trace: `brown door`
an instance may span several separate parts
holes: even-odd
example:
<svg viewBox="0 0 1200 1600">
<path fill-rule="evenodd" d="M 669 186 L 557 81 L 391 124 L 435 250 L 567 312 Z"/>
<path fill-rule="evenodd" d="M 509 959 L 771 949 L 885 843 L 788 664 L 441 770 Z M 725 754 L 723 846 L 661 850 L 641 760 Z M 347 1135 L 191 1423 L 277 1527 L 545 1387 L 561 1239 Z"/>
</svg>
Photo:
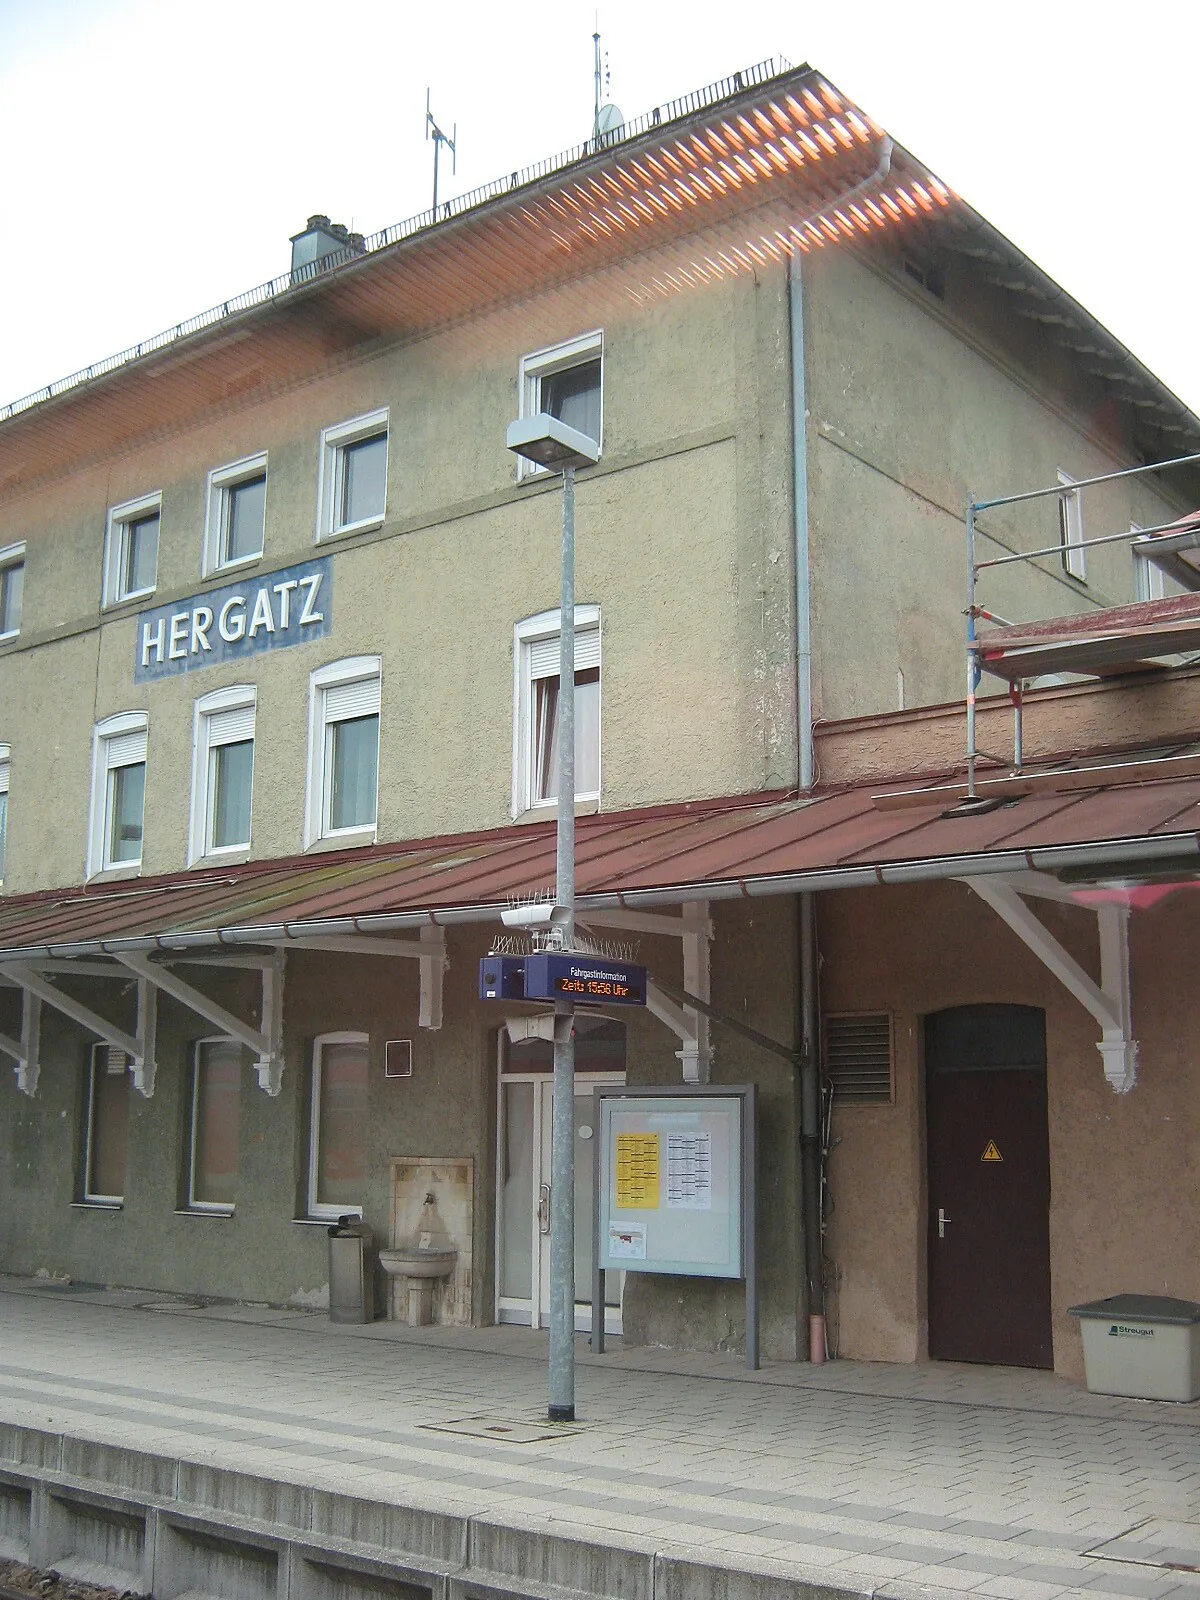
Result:
<svg viewBox="0 0 1200 1600">
<path fill-rule="evenodd" d="M 1041 1368 L 1052 1367 L 1049 1244 L 1049 1173 L 1044 1012 L 1034 1007 L 988 1005 L 951 1008 L 925 1018 L 929 1219 L 928 1260 L 930 1356 L 939 1359 Z"/>
</svg>

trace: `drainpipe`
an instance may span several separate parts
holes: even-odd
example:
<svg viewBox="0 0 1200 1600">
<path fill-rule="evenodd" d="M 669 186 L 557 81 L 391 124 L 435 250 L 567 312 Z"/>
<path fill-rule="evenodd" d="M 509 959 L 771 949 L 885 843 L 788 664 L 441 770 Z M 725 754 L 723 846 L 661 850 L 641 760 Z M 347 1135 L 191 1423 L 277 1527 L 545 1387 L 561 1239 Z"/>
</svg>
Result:
<svg viewBox="0 0 1200 1600">
<path fill-rule="evenodd" d="M 788 258 L 788 305 L 791 379 L 796 671 L 797 786 L 802 792 L 813 787 L 811 604 L 806 423 L 807 418 L 801 254 L 795 249 Z"/>
<path fill-rule="evenodd" d="M 798 896 L 801 1059 L 800 1076 L 800 1195 L 808 1320 L 808 1351 L 810 1362 L 824 1362 L 826 1352 L 820 1216 L 821 1182 L 821 1127 L 817 1021 L 814 896 L 806 891 Z M 788 266 L 788 302 L 791 376 L 795 608 L 797 786 L 802 793 L 813 786 L 811 599 L 808 505 L 807 441 L 803 292 L 799 251 L 792 251 Z"/>
<path fill-rule="evenodd" d="M 801 1057 L 800 1076 L 801 1126 L 801 1190 L 808 1317 L 808 1345 L 810 1362 L 820 1364 L 826 1360 L 826 1339 L 821 1218 L 822 1141 L 817 990 L 815 895 L 806 891 L 798 896 L 798 921 L 800 984 Z"/>
</svg>

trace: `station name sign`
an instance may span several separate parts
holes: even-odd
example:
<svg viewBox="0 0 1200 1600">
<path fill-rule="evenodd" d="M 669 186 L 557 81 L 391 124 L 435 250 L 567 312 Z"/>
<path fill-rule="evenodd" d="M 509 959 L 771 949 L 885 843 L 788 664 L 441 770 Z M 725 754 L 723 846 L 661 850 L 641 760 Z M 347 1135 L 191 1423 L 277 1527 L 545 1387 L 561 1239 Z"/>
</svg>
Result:
<svg viewBox="0 0 1200 1600">
<path fill-rule="evenodd" d="M 566 999 L 597 1005 L 644 1005 L 646 1001 L 646 967 L 639 965 L 615 962 L 578 952 L 539 952 L 519 957 L 486 957 L 480 963 L 480 997 L 486 999 L 523 999 L 531 1001 L 551 1001 Z"/>
<path fill-rule="evenodd" d="M 138 614 L 135 643 L 134 682 L 150 681 L 324 637 L 332 625 L 332 562 L 327 556 L 256 578 L 248 578 L 177 603 Z"/>
</svg>

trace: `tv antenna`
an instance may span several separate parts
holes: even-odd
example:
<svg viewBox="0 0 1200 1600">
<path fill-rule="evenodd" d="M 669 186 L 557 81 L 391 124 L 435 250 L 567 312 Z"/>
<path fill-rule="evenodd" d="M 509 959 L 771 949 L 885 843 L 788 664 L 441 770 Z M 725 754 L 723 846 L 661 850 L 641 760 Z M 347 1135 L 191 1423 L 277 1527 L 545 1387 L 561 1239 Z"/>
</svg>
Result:
<svg viewBox="0 0 1200 1600">
<path fill-rule="evenodd" d="M 445 145 L 449 149 L 452 160 L 452 173 L 456 173 L 456 144 L 457 128 L 455 122 L 452 135 L 447 136 L 438 125 L 430 109 L 430 91 L 427 87 L 426 129 L 425 136 L 427 141 L 432 138 L 435 145 L 433 183 L 433 211 L 436 219 L 438 201 L 439 159 L 441 146 Z"/>
<path fill-rule="evenodd" d="M 611 73 L 606 52 L 602 60 L 597 12 L 596 31 L 593 35 L 594 55 L 594 77 L 595 89 L 592 139 L 595 147 L 611 143 L 619 130 L 624 124 L 624 118 L 619 108 L 606 98 L 611 86 Z"/>
</svg>

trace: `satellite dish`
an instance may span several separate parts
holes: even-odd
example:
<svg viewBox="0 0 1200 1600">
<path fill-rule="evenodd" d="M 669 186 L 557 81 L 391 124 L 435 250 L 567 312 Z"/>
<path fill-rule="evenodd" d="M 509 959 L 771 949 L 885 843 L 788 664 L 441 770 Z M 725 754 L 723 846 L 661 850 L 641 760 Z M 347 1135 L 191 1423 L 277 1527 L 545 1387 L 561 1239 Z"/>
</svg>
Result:
<svg viewBox="0 0 1200 1600">
<path fill-rule="evenodd" d="M 596 139 L 605 142 L 610 142 L 616 138 L 626 123 L 621 110 L 612 102 L 602 105 L 596 117 Z"/>
</svg>

